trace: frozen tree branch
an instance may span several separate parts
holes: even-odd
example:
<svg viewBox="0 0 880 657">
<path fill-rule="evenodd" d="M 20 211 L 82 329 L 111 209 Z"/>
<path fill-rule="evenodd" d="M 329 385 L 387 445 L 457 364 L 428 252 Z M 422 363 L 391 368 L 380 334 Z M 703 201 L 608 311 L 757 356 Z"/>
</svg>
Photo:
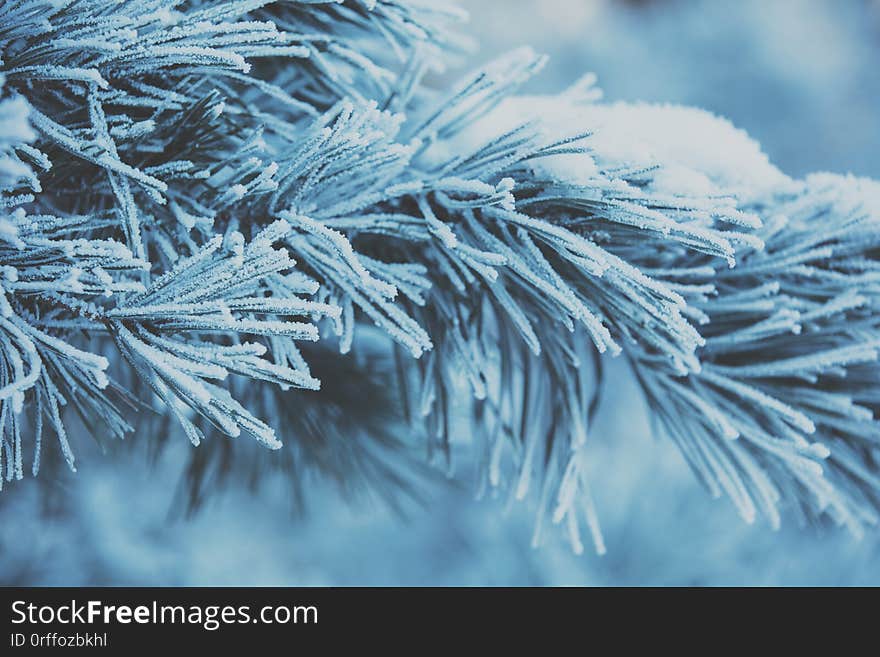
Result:
<svg viewBox="0 0 880 657">
<path fill-rule="evenodd" d="M 589 75 L 557 96 L 528 97 L 517 91 L 545 62 L 528 48 L 513 51 L 443 93 L 423 81 L 460 47 L 448 25 L 459 13 L 441 4 L 391 0 L 67 1 L 15 0 L 0 7 L 0 431 L 3 480 L 20 479 L 28 457 L 36 474 L 47 430 L 72 468 L 75 461 L 63 418 L 67 404 L 117 438 L 133 429 L 119 405 L 161 404 L 196 446 L 210 427 L 233 438 L 243 431 L 275 450 L 291 404 L 319 408 L 323 394 L 298 344 L 306 340 L 345 353 L 359 348 L 356 336 L 372 323 L 397 355 L 401 404 L 412 425 L 426 427 L 428 446 L 451 462 L 450 435 L 467 415 L 480 460 L 480 493 L 497 490 L 537 500 L 536 544 L 547 522 L 563 526 L 576 550 L 582 549 L 580 524 L 586 524 L 598 552 L 605 550 L 587 476 L 590 425 L 600 399 L 602 353 L 629 358 L 654 414 L 712 494 L 729 496 L 748 522 L 761 513 L 777 526 L 783 506 L 808 516 L 827 516 L 857 532 L 876 522 L 880 503 L 877 455 L 880 328 L 877 310 L 880 196 L 875 182 L 825 175 L 795 182 L 774 168 L 750 139 L 713 115 L 687 108 L 604 104 Z M 330 429 L 340 458 L 295 444 L 305 460 L 344 480 L 344 470 L 360 457 L 381 477 L 398 477 L 367 450 L 344 447 L 345 436 Z"/>
</svg>

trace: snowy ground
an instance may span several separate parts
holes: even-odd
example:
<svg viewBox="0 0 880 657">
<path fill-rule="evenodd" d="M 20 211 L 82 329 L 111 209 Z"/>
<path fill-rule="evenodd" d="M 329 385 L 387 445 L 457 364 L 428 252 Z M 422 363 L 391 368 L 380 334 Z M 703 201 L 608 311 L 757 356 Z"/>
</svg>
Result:
<svg viewBox="0 0 880 657">
<path fill-rule="evenodd" d="M 612 367 L 608 375 L 624 381 L 603 407 L 593 433 L 594 490 L 609 553 L 574 556 L 562 536 L 549 531 L 544 547 L 530 549 L 531 509 L 517 505 L 507 510 L 501 500 L 475 502 L 465 475 L 459 485 L 435 485 L 425 507 L 411 506 L 403 518 L 379 504 L 347 505 L 330 488 L 313 491 L 311 509 L 305 518 L 292 516 L 278 483 L 257 496 L 242 488 L 215 496 L 192 520 L 178 517 L 175 487 L 187 445 L 182 442 L 149 467 L 142 449 L 123 451 L 115 459 L 85 458 L 79 473 L 41 489 L 34 480 L 22 482 L 0 499 L 0 512 L 7 521 L 0 525 L 0 553 L 3 557 L 2 581 L 7 584 L 250 585 L 697 585 L 709 584 L 747 585 L 880 585 L 880 541 L 874 535 L 857 542 L 840 531 L 786 526 L 778 532 L 742 523 L 726 500 L 711 500 L 696 484 L 670 443 L 651 439 L 644 410 L 620 367 Z"/>
<path fill-rule="evenodd" d="M 111 458 L 85 452 L 77 475 L 17 483 L 0 493 L 0 584 L 334 584 L 880 584 L 880 536 L 873 534 L 858 542 L 841 532 L 785 525 L 780 532 L 741 523 L 726 500 L 710 500 L 696 484 L 670 443 L 652 439 L 639 396 L 619 365 L 608 375 L 618 383 L 605 403 L 593 433 L 594 490 L 609 554 L 574 557 L 563 539 L 551 533 L 541 550 L 530 549 L 531 511 L 521 506 L 505 509 L 501 500 L 475 502 L 465 474 L 458 483 L 432 484 L 426 504 L 398 517 L 380 504 L 345 505 L 330 488 L 313 489 L 308 516 L 294 518 L 276 483 L 255 494 L 243 487 L 214 497 L 192 520 L 175 513 L 175 489 L 187 445 L 182 441 L 150 466 L 143 449 L 122 449 Z M 471 32 L 480 37 L 481 61 L 509 46 L 528 43 L 554 57 L 535 91 L 557 91 L 587 70 L 597 71 L 608 98 L 692 103 L 726 116 L 758 138 L 773 161 L 791 175 L 822 169 L 880 176 L 880 121 L 876 110 L 880 103 L 880 3 L 863 0 L 746 0 L 739 2 L 664 0 L 470 0 Z"/>
</svg>

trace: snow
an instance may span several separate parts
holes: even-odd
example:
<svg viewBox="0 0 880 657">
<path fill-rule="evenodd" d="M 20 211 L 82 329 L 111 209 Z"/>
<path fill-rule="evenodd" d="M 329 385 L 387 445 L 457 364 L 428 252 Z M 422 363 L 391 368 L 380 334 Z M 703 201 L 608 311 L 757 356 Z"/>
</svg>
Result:
<svg viewBox="0 0 880 657">
<path fill-rule="evenodd" d="M 660 193 L 694 196 L 732 194 L 744 201 L 764 200 L 774 194 L 797 189 L 797 184 L 771 163 L 759 144 L 727 120 L 700 109 L 669 104 L 629 103 L 619 102 L 610 104 L 586 102 L 592 95 L 580 89 L 577 94 L 538 96 L 518 96 L 506 99 L 484 117 L 468 127 L 448 143 L 440 145 L 432 154 L 439 161 L 445 153 L 459 152 L 469 147 L 474 148 L 523 124 L 534 122 L 543 141 L 547 143 L 589 131 L 590 135 L 582 141 L 593 153 L 557 155 L 539 159 L 533 165 L 538 172 L 558 181 L 579 184 L 594 182 L 606 171 L 621 167 L 639 170 L 657 168 L 651 175 L 651 190 Z"/>
<path fill-rule="evenodd" d="M 744 199 L 762 198 L 791 186 L 791 180 L 771 164 L 758 143 L 725 119 L 700 109 L 668 104 L 614 103 L 590 107 L 589 116 L 596 126 L 596 148 L 602 157 L 614 162 L 644 165 L 652 163 L 660 167 L 653 181 L 654 189 L 671 193 L 706 195 L 719 191 L 731 192 Z"/>
</svg>

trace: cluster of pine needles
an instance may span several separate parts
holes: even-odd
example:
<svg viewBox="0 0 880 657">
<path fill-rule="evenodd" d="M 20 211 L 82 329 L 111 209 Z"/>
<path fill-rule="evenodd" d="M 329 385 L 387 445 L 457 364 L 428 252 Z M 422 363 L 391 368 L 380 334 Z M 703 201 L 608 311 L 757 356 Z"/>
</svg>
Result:
<svg viewBox="0 0 880 657">
<path fill-rule="evenodd" d="M 394 449 L 386 426 L 398 422 L 451 467 L 453 434 L 466 434 L 477 453 L 480 491 L 531 499 L 537 508 L 535 542 L 546 524 L 559 524 L 579 551 L 585 525 L 599 552 L 604 549 L 588 482 L 589 434 L 602 389 L 602 353 L 628 359 L 661 433 L 670 436 L 711 494 L 728 496 L 748 522 L 761 515 L 775 526 L 784 510 L 810 520 L 828 518 L 857 533 L 877 522 L 880 509 L 880 189 L 875 182 L 827 174 L 792 181 L 765 162 L 754 171 L 733 152 L 745 139 L 724 122 L 689 109 L 604 105 L 589 76 L 555 97 L 517 95 L 545 60 L 526 48 L 514 51 L 448 88 L 440 67 L 462 59 L 455 7 L 401 0 L 7 0 L 0 13 L 0 483 L 39 472 L 41 453 L 52 448 L 74 469 L 74 446 L 65 426 L 76 413 L 94 436 L 123 439 L 145 413 L 139 432 L 161 432 L 170 421 L 195 445 L 245 433 L 269 450 L 263 460 L 288 469 L 301 483 L 310 467 L 349 485 L 362 479 L 407 484 L 385 454 Z M 630 129 L 689 147 L 689 126 L 708 123 L 712 164 L 662 154 L 676 149 L 620 147 Z M 228 442 L 220 458 L 232 461 L 243 446 Z M 202 477 L 211 465 L 195 457 L 192 476 Z"/>
</svg>

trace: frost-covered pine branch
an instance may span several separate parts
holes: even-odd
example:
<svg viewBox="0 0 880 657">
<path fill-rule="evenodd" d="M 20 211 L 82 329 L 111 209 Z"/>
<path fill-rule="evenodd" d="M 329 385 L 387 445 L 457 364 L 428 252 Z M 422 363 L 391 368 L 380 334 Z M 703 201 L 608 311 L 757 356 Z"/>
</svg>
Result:
<svg viewBox="0 0 880 657">
<path fill-rule="evenodd" d="M 686 108 L 602 103 L 589 75 L 557 96 L 528 97 L 517 91 L 545 62 L 528 48 L 513 51 L 446 90 L 427 83 L 426 73 L 455 58 L 454 7 L 400 0 L 201 1 L 18 0 L 0 7 L 0 193 L 1 459 L 6 481 L 22 477 L 26 462 L 36 474 L 49 435 L 73 468 L 74 452 L 64 424 L 67 406 L 118 439 L 133 430 L 126 407 L 160 407 L 197 446 L 213 431 L 233 437 L 244 432 L 274 450 L 286 439 L 301 460 L 346 482 L 352 469 L 398 479 L 374 451 L 346 446 L 346 404 L 357 418 L 359 395 L 330 404 L 308 362 L 336 350 L 357 365 L 360 350 L 395 352 L 403 414 L 452 469 L 450 442 L 466 417 L 480 463 L 480 493 L 502 492 L 537 503 L 536 544 L 546 524 L 560 524 L 578 551 L 584 522 L 599 552 L 604 549 L 587 477 L 590 425 L 601 396 L 603 354 L 628 358 L 662 430 L 673 438 L 710 492 L 729 495 L 747 521 L 762 513 L 775 525 L 783 507 L 836 520 L 857 532 L 875 521 L 880 502 L 876 448 L 878 431 L 877 183 L 827 175 L 794 182 L 772 166 L 752 141 L 715 116 Z M 331 408 L 334 441 L 317 449 L 284 418 Z M 336 358 L 327 375 L 350 376 Z"/>
</svg>

